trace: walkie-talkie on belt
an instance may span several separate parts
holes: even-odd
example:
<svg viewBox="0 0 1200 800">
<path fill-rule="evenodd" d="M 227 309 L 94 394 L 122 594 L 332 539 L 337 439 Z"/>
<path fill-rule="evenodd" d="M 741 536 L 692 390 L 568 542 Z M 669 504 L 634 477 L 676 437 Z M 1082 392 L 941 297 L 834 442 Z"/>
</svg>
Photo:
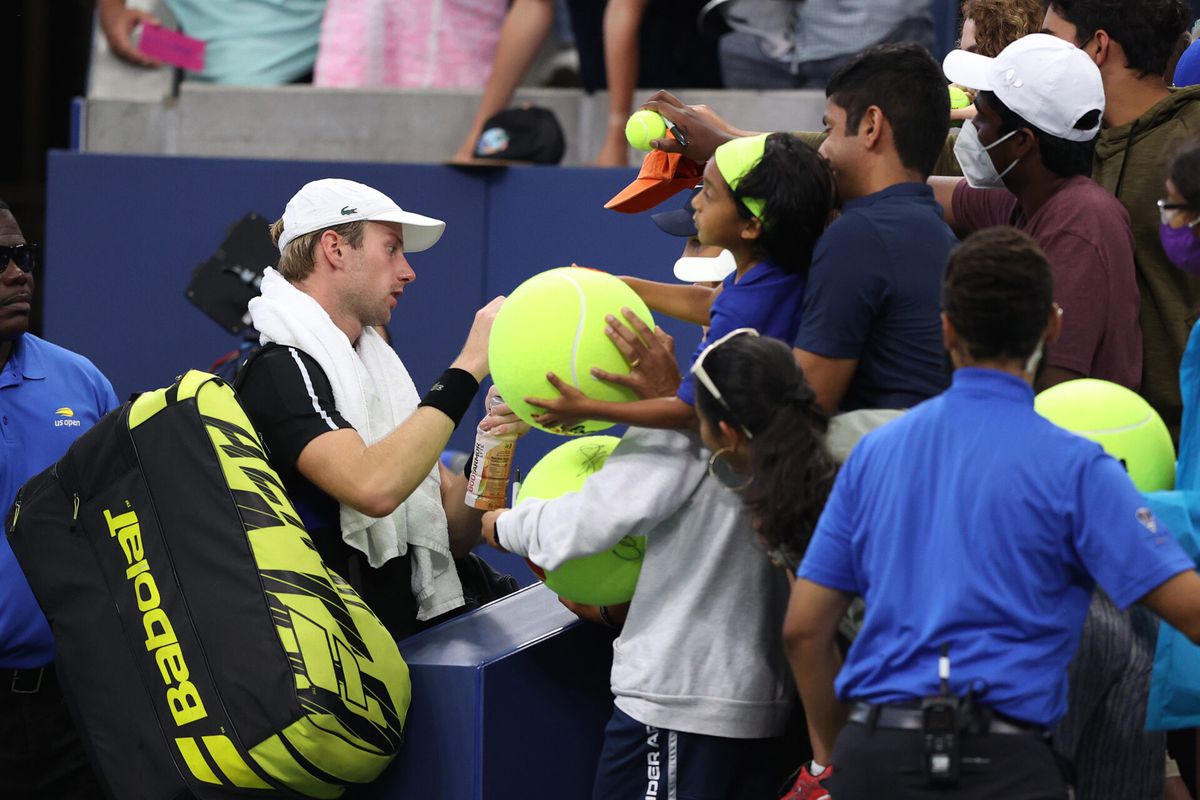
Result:
<svg viewBox="0 0 1200 800">
<path fill-rule="evenodd" d="M 924 698 L 922 702 L 922 729 L 924 736 L 924 773 L 931 786 L 948 786 L 957 784 L 960 770 L 960 750 L 961 712 L 960 698 L 951 695 L 949 689 L 950 665 L 947 645 L 943 643 L 938 662 L 940 692 L 938 696 Z"/>
</svg>

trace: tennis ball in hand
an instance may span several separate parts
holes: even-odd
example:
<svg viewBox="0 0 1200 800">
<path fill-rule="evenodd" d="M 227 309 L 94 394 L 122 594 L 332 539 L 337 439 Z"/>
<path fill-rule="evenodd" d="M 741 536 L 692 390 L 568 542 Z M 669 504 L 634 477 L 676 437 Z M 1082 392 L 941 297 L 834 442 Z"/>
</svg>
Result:
<svg viewBox="0 0 1200 800">
<path fill-rule="evenodd" d="M 556 398 L 560 392 L 545 377 L 550 371 L 592 399 L 621 403 L 637 399 L 632 390 L 595 379 L 590 370 L 597 367 L 611 373 L 628 374 L 629 368 L 620 352 L 605 333 L 607 315 L 612 314 L 623 325 L 622 307 L 628 307 L 652 329 L 654 324 L 652 315 L 640 297 L 621 280 L 605 272 L 579 267 L 565 267 L 542 272 L 521 284 L 509 295 L 495 319 L 489 340 L 489 360 L 492 377 L 498 392 L 516 415 L 528 423 L 552 433 L 583 434 L 611 427 L 612 422 L 586 421 L 567 431 L 550 430 L 532 418 L 545 410 L 525 402 L 525 397 Z"/>
<path fill-rule="evenodd" d="M 628 142 L 633 148 L 643 151 L 651 150 L 651 140 L 664 137 L 666 133 L 666 125 L 664 119 L 656 112 L 643 109 L 632 114 L 626 124 L 625 133 Z"/>
<path fill-rule="evenodd" d="M 1175 455 L 1173 443 L 1167 428 L 1155 410 L 1139 395 L 1128 388 L 1106 381 L 1094 379 L 1078 379 L 1058 384 L 1043 391 L 1035 398 L 1035 409 L 1045 418 L 1057 425 L 1100 444 L 1108 454 L 1122 463 L 1136 487 L 1143 492 L 1174 489 L 1175 477 Z"/>
<path fill-rule="evenodd" d="M 967 93 L 957 86 L 951 85 L 949 87 L 950 109 L 955 110 L 965 108 L 971 105 L 973 101 Z"/>
<path fill-rule="evenodd" d="M 530 566 L 552 591 L 564 598 L 589 605 L 609 605 L 627 602 L 632 598 L 640 572 L 645 548 L 645 536 L 631 535 L 624 536 L 612 549 L 568 561 L 555 570 L 542 570 L 530 561 Z M 533 467 L 522 484 L 516 502 L 520 503 L 531 498 L 552 499 L 581 489 L 589 476 L 600 470 L 620 439 L 612 436 L 587 436 L 572 440 L 552 450 Z"/>
</svg>

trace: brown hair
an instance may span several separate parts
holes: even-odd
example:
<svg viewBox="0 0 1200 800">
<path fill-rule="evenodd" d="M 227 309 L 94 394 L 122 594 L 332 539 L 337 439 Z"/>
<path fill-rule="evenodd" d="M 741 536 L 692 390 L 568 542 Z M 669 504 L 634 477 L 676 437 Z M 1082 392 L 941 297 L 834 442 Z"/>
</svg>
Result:
<svg viewBox="0 0 1200 800">
<path fill-rule="evenodd" d="M 349 246 L 356 249 L 361 246 L 366 226 L 365 221 L 360 220 L 317 230 L 296 237 L 288 243 L 278 262 L 276 269 L 284 278 L 293 283 L 301 281 L 308 277 L 315 267 L 314 251 L 321 236 L 326 230 L 330 230 L 345 238 Z M 281 218 L 272 225 L 270 231 L 272 244 L 277 247 L 284 228 L 283 220 Z"/>
<path fill-rule="evenodd" d="M 976 53 L 989 57 L 995 57 L 1007 46 L 1018 39 L 1041 30 L 1045 10 L 1043 0 L 966 0 L 962 7 L 963 18 L 974 20 L 976 27 Z"/>
</svg>

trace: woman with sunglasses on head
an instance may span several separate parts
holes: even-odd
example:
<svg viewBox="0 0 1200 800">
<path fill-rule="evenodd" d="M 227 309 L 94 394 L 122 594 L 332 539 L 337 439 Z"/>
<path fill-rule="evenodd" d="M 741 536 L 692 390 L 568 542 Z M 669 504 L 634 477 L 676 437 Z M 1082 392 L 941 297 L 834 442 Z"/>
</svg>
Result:
<svg viewBox="0 0 1200 800">
<path fill-rule="evenodd" d="M 714 477 L 737 491 L 752 514 L 755 532 L 776 564 L 793 576 L 836 476 L 837 466 L 823 439 L 830 424 L 794 359 L 791 349 L 779 340 L 761 337 L 753 329 L 739 329 L 710 345 L 695 362 L 691 373 L 697 380 L 696 396 L 701 438 L 712 451 L 708 467 Z"/>
<path fill-rule="evenodd" d="M 775 565 L 783 568 L 791 582 L 837 475 L 837 462 L 824 441 L 830 424 L 794 359 L 791 348 L 779 340 L 761 337 L 751 329 L 739 329 L 714 342 L 696 359 L 691 371 L 697 382 L 696 396 L 701 438 L 712 451 L 708 467 L 713 476 L 738 492 L 752 517 L 754 530 Z M 812 762 L 801 767 L 784 800 L 815 800 L 828 795 L 823 786 L 832 774 L 831 753 L 821 749 L 815 736 L 809 736 L 816 748 Z"/>
</svg>

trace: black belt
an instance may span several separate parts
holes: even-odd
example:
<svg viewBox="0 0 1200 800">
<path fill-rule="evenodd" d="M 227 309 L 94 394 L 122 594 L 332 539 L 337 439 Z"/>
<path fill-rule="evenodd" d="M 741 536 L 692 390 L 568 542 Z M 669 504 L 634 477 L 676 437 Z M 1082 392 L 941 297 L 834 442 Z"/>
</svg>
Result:
<svg viewBox="0 0 1200 800">
<path fill-rule="evenodd" d="M 0 691 L 6 691 L 15 694 L 37 694 L 46 683 L 48 679 L 53 677 L 53 666 L 40 668 L 28 669 L 11 669 L 0 671 Z"/>
<path fill-rule="evenodd" d="M 848 721 L 883 728 L 922 731 L 924 723 L 924 715 L 920 709 L 905 705 L 874 705 L 863 703 L 855 703 L 850 713 Z M 1047 732 L 1044 726 L 1007 720 L 999 717 L 993 712 L 981 709 L 974 715 L 980 720 L 979 732 L 1006 735 L 1025 735 L 1044 736 Z M 974 730 L 975 726 L 969 724 L 968 731 Z M 990 715 L 985 727 L 982 721 Z"/>
</svg>

